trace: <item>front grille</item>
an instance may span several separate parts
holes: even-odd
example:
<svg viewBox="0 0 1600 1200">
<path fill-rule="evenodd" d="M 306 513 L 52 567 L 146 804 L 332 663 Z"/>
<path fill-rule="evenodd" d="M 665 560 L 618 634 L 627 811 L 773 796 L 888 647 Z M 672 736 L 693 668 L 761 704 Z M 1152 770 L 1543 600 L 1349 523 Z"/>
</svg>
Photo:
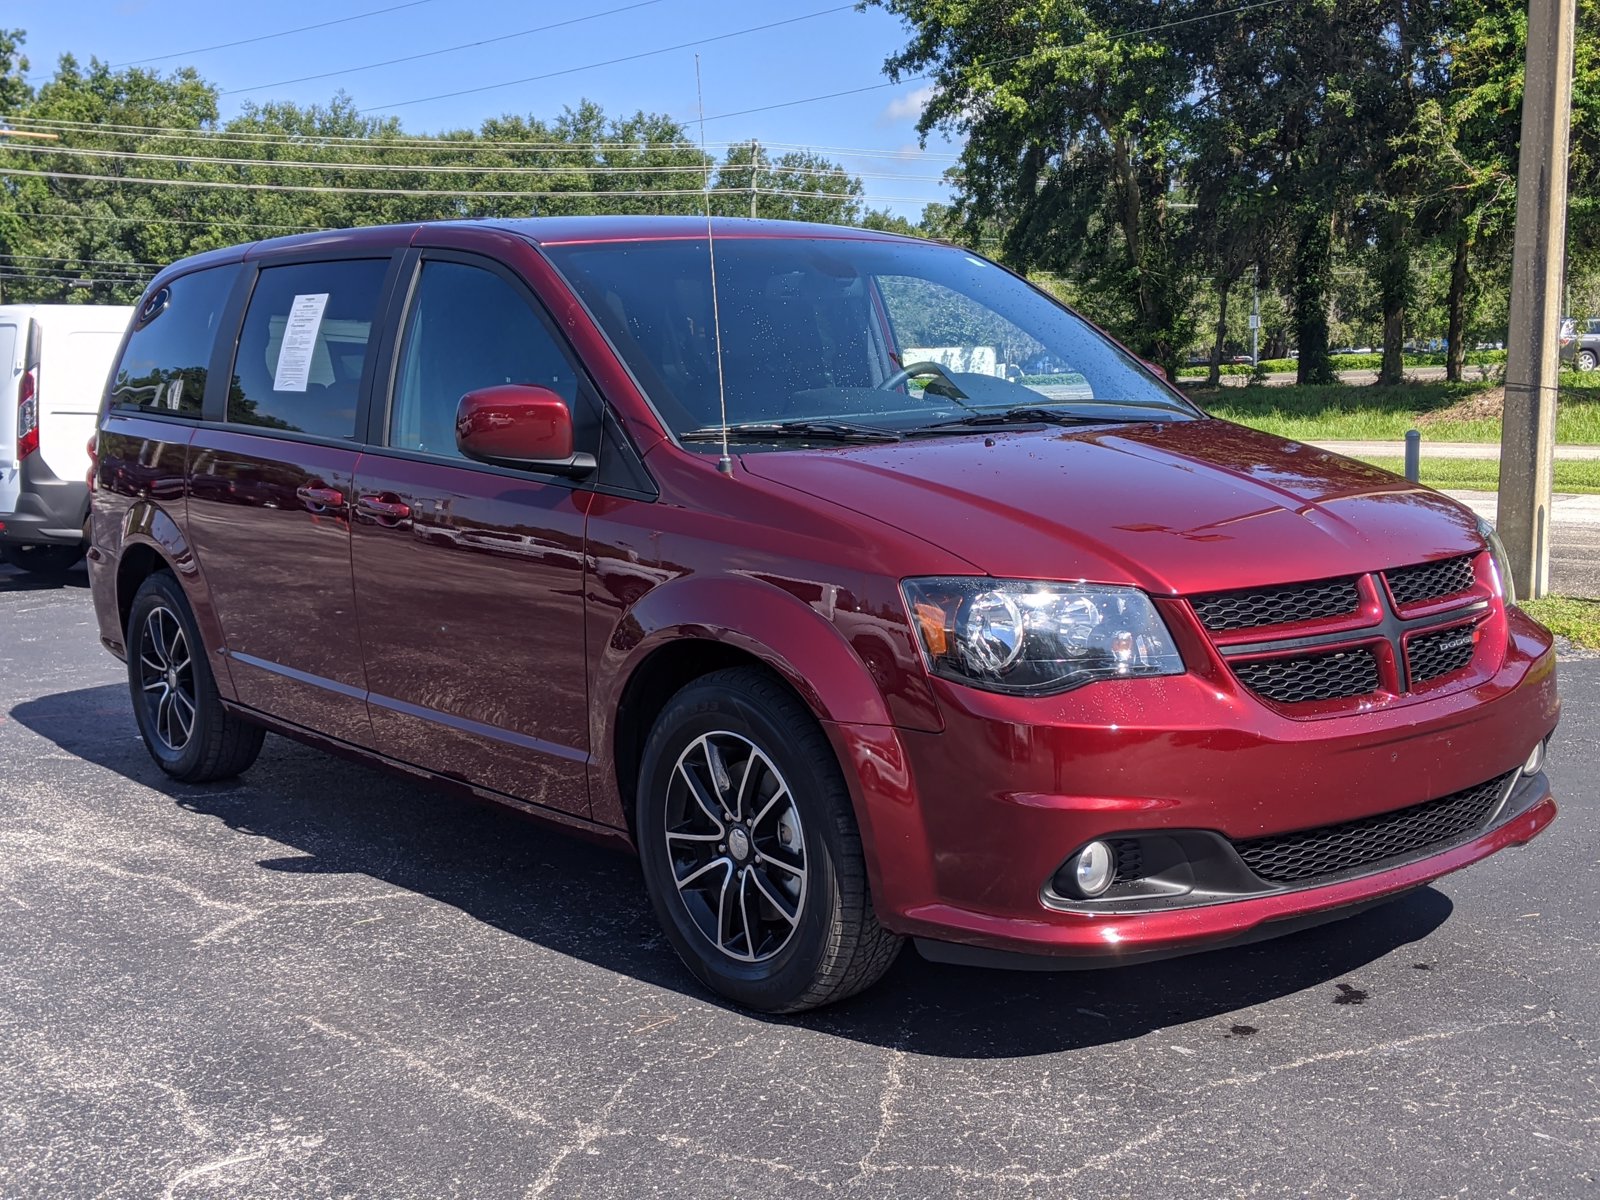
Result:
<svg viewBox="0 0 1600 1200">
<path fill-rule="evenodd" d="M 1471 627 L 1450 629 L 1411 637 L 1407 643 L 1407 659 L 1411 681 L 1415 684 L 1429 681 L 1465 667 L 1472 661 L 1476 639 L 1476 630 Z"/>
<path fill-rule="evenodd" d="M 1404 606 L 1428 600 L 1437 600 L 1471 590 L 1475 580 L 1471 554 L 1453 558 L 1390 570 L 1384 573 L 1396 605 Z"/>
<path fill-rule="evenodd" d="M 1357 697 L 1376 691 L 1380 683 L 1376 659 L 1370 651 L 1362 649 L 1295 658 L 1234 664 L 1234 673 L 1247 688 L 1264 698 L 1286 704 Z"/>
<path fill-rule="evenodd" d="M 1243 860 L 1257 876 L 1271 883 L 1291 883 L 1361 867 L 1449 842 L 1480 828 L 1490 817 L 1512 773 L 1462 791 L 1404 809 L 1331 826 L 1232 843 Z"/>
<path fill-rule="evenodd" d="M 1354 579 L 1345 579 L 1216 593 L 1193 598 L 1192 603 L 1201 621 L 1208 630 L 1220 632 L 1344 615 L 1355 612 L 1359 605 L 1359 597 Z"/>
</svg>

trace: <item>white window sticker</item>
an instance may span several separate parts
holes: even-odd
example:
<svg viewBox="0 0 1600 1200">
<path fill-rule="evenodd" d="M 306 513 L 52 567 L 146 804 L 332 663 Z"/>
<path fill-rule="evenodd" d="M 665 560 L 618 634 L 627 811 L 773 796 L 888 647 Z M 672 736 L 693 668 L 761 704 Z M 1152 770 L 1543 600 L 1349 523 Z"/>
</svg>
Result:
<svg viewBox="0 0 1600 1200">
<path fill-rule="evenodd" d="M 288 317 L 274 375 L 273 390 L 281 392 L 306 392 L 312 357 L 329 293 L 296 295 Z"/>
</svg>

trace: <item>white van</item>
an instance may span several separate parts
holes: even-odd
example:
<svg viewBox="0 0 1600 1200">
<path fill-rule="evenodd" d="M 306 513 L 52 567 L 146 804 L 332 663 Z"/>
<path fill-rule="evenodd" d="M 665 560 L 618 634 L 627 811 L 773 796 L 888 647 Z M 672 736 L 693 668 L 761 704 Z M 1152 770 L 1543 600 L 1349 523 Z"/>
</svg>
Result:
<svg viewBox="0 0 1600 1200">
<path fill-rule="evenodd" d="M 77 563 L 86 551 L 85 528 L 88 506 L 89 440 L 95 431 L 99 404 L 122 337 L 134 310 L 127 305 L 0 305 L 0 561 L 39 574 L 59 574 Z"/>
</svg>

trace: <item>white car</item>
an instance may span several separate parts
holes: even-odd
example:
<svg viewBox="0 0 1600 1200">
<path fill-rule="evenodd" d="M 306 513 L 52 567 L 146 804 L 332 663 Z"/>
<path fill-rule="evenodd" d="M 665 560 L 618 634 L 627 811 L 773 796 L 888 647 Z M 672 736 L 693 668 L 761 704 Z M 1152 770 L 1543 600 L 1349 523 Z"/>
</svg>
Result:
<svg viewBox="0 0 1600 1200">
<path fill-rule="evenodd" d="M 100 398 L 133 310 L 129 305 L 0 305 L 0 561 L 33 573 L 51 576 L 66 571 L 84 557 L 88 506 L 89 439 L 94 436 Z"/>
</svg>

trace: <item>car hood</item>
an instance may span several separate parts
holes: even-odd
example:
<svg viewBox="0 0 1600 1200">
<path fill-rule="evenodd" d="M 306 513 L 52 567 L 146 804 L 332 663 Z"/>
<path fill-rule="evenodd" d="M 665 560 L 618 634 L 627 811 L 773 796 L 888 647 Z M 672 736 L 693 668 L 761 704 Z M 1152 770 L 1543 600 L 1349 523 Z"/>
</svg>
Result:
<svg viewBox="0 0 1600 1200">
<path fill-rule="evenodd" d="M 1443 495 L 1357 461 L 1222 421 L 1210 419 L 942 437 L 843 449 L 746 454 L 742 465 L 757 476 L 862 513 L 931 542 L 995 576 L 1129 583 L 1157 593 L 1181 594 L 1346 575 L 1482 549 L 1474 514 Z"/>
</svg>

